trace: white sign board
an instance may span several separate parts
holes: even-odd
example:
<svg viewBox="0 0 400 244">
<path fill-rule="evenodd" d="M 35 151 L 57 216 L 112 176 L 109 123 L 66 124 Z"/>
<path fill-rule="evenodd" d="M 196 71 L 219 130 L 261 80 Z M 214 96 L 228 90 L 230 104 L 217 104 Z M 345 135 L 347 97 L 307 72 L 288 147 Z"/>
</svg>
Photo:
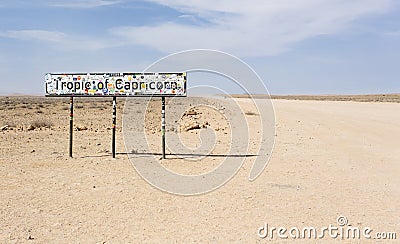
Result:
<svg viewBox="0 0 400 244">
<path fill-rule="evenodd" d="M 54 74 L 50 73 L 45 75 L 45 82 L 46 96 L 179 96 L 186 97 L 186 87 L 187 77 L 185 72 L 182 73 L 90 73 L 86 74 L 84 73 Z"/>
</svg>

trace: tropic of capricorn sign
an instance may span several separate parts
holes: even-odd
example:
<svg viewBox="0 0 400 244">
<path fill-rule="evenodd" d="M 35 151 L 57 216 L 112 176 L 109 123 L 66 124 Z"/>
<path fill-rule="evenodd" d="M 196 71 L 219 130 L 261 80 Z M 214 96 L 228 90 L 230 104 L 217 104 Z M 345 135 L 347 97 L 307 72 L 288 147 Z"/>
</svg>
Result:
<svg viewBox="0 0 400 244">
<path fill-rule="evenodd" d="M 70 97 L 70 133 L 69 154 L 72 158 L 73 126 L 73 97 L 105 97 L 109 96 L 113 97 L 112 134 L 112 154 L 115 159 L 115 141 L 116 119 L 116 96 L 135 97 L 148 97 L 157 96 L 162 98 L 162 154 L 165 159 L 165 97 L 170 96 L 183 97 L 187 97 L 186 90 L 187 76 L 185 72 L 181 73 L 57 73 L 50 73 L 45 75 L 45 96 L 54 97 L 61 96 Z"/>
</svg>

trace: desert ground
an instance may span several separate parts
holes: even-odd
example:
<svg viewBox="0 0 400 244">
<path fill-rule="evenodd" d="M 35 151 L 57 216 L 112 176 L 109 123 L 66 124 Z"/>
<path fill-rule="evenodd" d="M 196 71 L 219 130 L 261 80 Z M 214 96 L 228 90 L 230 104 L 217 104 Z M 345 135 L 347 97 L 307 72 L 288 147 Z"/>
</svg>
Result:
<svg viewBox="0 0 400 244">
<path fill-rule="evenodd" d="M 213 130 L 217 139 L 212 153 L 197 160 L 189 157 L 180 157 L 167 148 L 167 159 L 159 161 L 161 149 L 160 126 L 161 107 L 159 98 L 150 102 L 148 108 L 144 100 L 135 100 L 138 114 L 146 113 L 145 121 L 133 119 L 125 122 L 146 133 L 146 138 L 134 138 L 147 141 L 149 149 L 126 147 L 123 138 L 124 99 L 118 98 L 117 115 L 117 157 L 111 158 L 111 143 L 112 113 L 111 98 L 75 98 L 73 159 L 68 156 L 69 130 L 69 98 L 0 96 L 0 243 L 227 243 L 266 243 L 271 241 L 270 237 L 263 239 L 258 236 L 257 230 L 266 223 L 271 227 L 301 227 L 312 226 L 318 229 L 332 224 L 338 226 L 337 217 L 345 215 L 350 226 L 370 227 L 372 236 L 377 232 L 397 232 L 397 240 L 400 236 L 400 111 L 399 95 L 394 95 L 388 100 L 364 97 L 361 101 L 356 98 L 318 99 L 279 97 L 272 100 L 275 110 L 275 146 L 268 165 L 255 181 L 248 180 L 252 164 L 257 157 L 259 114 L 249 98 L 237 97 L 233 100 L 239 104 L 249 125 L 249 153 L 241 158 L 244 162 L 237 174 L 223 186 L 211 192 L 192 196 L 181 196 L 164 192 L 149 184 L 137 172 L 130 161 L 156 159 L 169 170 L 183 174 L 200 174 L 211 170 L 219 165 L 228 151 L 232 131 L 223 114 L 238 112 L 228 110 L 215 98 L 182 98 L 177 106 L 191 104 L 194 100 L 213 104 L 214 108 L 200 106 L 189 109 L 176 120 L 169 119 L 175 110 L 167 108 L 167 134 L 179 133 L 187 148 L 197 148 L 201 142 L 199 136 L 203 130 Z M 367 240 L 362 238 L 343 242 L 394 242 L 395 240 Z M 338 241 L 326 235 L 323 239 L 310 241 L 328 242 Z M 281 239 L 275 234 L 272 240 L 276 242 L 286 242 L 294 239 Z M 309 238 L 299 242 L 310 243 Z"/>
</svg>

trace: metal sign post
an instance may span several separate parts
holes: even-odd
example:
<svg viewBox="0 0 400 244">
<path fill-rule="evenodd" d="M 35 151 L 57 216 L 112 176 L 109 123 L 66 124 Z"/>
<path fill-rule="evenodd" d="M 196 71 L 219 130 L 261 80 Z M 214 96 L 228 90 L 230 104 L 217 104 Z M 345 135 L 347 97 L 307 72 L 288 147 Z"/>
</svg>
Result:
<svg viewBox="0 0 400 244">
<path fill-rule="evenodd" d="M 117 114 L 116 107 L 116 98 L 114 95 L 113 100 L 113 105 L 112 126 L 112 157 L 115 158 L 116 150 L 115 136 L 116 132 L 116 112 Z"/>
<path fill-rule="evenodd" d="M 69 144 L 69 157 L 73 158 L 72 157 L 73 143 L 73 96 L 71 96 L 70 99 L 70 130 L 69 135 L 70 133 Z"/>
<path fill-rule="evenodd" d="M 162 121 L 161 125 L 162 137 L 162 158 L 164 159 L 166 158 L 165 153 L 165 98 L 163 95 L 162 100 L 162 118 L 161 122 Z"/>
</svg>

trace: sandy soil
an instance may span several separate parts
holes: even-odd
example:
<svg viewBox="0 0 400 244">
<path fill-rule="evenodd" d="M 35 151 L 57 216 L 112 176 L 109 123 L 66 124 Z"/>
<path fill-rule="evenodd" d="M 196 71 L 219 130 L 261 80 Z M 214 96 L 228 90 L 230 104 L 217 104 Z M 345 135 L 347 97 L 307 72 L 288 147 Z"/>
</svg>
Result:
<svg viewBox="0 0 400 244">
<path fill-rule="evenodd" d="M 273 100 L 276 116 L 276 144 L 271 160 L 262 174 L 253 182 L 248 181 L 248 176 L 255 157 L 247 157 L 239 173 L 224 186 L 210 193 L 196 196 L 178 196 L 157 190 L 140 177 L 128 159 L 127 153 L 137 155 L 137 160 L 147 160 L 140 155 L 160 152 L 159 117 L 159 101 L 153 101 L 146 112 L 149 120 L 131 122 L 140 130 L 145 126 L 151 152 L 144 152 L 139 148 L 125 148 L 122 133 L 123 102 L 118 102 L 117 159 L 111 159 L 111 99 L 75 99 L 74 159 L 68 158 L 68 98 L 41 98 L 1 97 L 0 139 L 0 243 L 120 243 L 172 243 L 209 242 L 266 243 L 269 239 L 259 239 L 257 229 L 265 224 L 276 227 L 296 227 L 313 226 L 318 229 L 335 223 L 339 215 L 344 215 L 352 226 L 369 227 L 376 231 L 395 231 L 400 238 L 400 118 L 400 103 L 394 103 Z M 230 129 L 222 114 L 229 113 L 215 101 L 210 101 L 219 108 L 215 110 L 205 107 L 196 107 L 176 121 L 168 120 L 168 114 L 175 111 L 167 110 L 167 133 L 182 133 L 182 139 L 188 147 L 198 147 L 201 130 L 214 129 L 218 142 L 214 151 L 220 154 L 229 146 Z M 188 174 L 197 174 L 215 168 L 224 158 L 210 156 L 196 162 L 170 154 L 167 160 L 159 161 L 172 171 Z M 249 123 L 251 147 L 249 153 L 256 154 L 259 121 L 257 112 L 247 98 L 237 98 Z M 181 100 L 181 104 L 190 103 L 191 98 Z M 145 104 L 139 98 L 137 105 L 142 108 Z M 286 242 L 274 236 L 276 242 Z M 328 236 L 324 241 L 333 241 Z"/>
</svg>

